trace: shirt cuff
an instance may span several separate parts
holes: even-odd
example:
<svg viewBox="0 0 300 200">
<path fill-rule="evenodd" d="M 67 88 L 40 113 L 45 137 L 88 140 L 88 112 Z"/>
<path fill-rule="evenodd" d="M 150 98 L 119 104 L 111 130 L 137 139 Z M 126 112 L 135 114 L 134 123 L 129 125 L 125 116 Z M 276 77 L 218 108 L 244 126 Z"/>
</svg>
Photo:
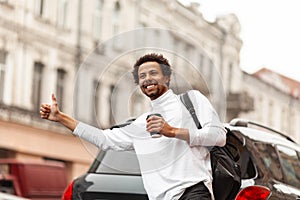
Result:
<svg viewBox="0 0 300 200">
<path fill-rule="evenodd" d="M 75 128 L 73 132 L 74 135 L 79 136 L 83 133 L 84 129 L 84 123 L 80 122 L 79 122 Z"/>
<path fill-rule="evenodd" d="M 193 146 L 196 135 L 196 133 L 198 129 L 193 128 L 189 128 L 189 145 L 192 146 Z"/>
</svg>

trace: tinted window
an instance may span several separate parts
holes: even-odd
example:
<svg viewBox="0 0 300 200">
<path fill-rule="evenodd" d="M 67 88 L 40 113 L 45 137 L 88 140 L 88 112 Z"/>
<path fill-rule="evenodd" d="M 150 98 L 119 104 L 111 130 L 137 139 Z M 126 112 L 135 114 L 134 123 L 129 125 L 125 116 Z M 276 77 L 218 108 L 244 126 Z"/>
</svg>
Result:
<svg viewBox="0 0 300 200">
<path fill-rule="evenodd" d="M 101 173 L 125 174 L 135 174 L 139 175 L 140 174 L 140 170 L 138 162 L 136 155 L 134 151 L 118 151 L 108 150 L 102 160 L 96 172 Z"/>
<path fill-rule="evenodd" d="M 300 164 L 297 152 L 294 150 L 283 146 L 279 146 L 278 144 L 277 148 L 281 162 L 284 176 L 284 180 L 287 184 L 300 188 Z"/>
<path fill-rule="evenodd" d="M 259 142 L 255 143 L 255 147 L 256 147 L 259 154 L 258 156 L 260 157 L 267 169 L 269 169 L 268 172 L 271 173 L 272 177 L 273 177 L 277 180 L 282 180 L 283 178 L 283 177 L 280 165 L 279 158 L 278 158 L 276 150 L 272 145 L 263 143 L 257 143 Z"/>
</svg>

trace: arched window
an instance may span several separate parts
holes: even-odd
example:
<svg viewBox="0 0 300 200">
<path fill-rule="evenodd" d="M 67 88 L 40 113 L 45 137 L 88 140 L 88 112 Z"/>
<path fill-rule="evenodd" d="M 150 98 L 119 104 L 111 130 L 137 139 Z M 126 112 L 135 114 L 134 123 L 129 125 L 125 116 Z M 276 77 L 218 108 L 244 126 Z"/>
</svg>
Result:
<svg viewBox="0 0 300 200">
<path fill-rule="evenodd" d="M 63 107 L 63 95 L 65 91 L 64 89 L 65 83 L 65 79 L 66 71 L 63 69 L 57 69 L 57 73 L 56 88 L 56 94 L 58 102 L 60 102 L 60 108 L 62 111 Z"/>
<path fill-rule="evenodd" d="M 119 2 L 116 2 L 114 8 L 112 23 L 113 25 L 113 35 L 117 35 L 120 31 L 120 19 L 121 7 Z M 113 48 L 118 51 L 122 48 L 122 46 L 121 42 L 120 37 L 116 36 L 118 37 L 114 37 L 113 44 Z"/>
<path fill-rule="evenodd" d="M 38 17 L 43 17 L 45 14 L 45 0 L 35 0 L 35 5 L 34 3 L 35 8 L 34 6 L 35 15 L 40 16 Z"/>
<path fill-rule="evenodd" d="M 35 62 L 34 65 L 33 74 L 32 89 L 32 103 L 34 111 L 35 111 L 39 110 L 41 102 L 42 83 L 43 77 L 44 64 L 40 62 Z"/>
<path fill-rule="evenodd" d="M 68 0 L 60 0 L 58 1 L 57 16 L 57 25 L 61 28 L 67 28 L 67 22 L 68 6 Z"/>
<path fill-rule="evenodd" d="M 99 40 L 101 38 L 102 26 L 103 21 L 102 17 L 103 13 L 103 4 L 104 4 L 103 0 L 95 0 L 95 6 L 93 16 L 93 37 L 97 40 Z"/>
<path fill-rule="evenodd" d="M 93 79 L 93 86 L 91 94 L 92 94 L 91 100 L 92 98 L 91 105 L 91 113 L 92 123 L 93 125 L 97 125 L 99 119 L 100 121 L 100 117 L 99 115 L 101 114 L 100 109 L 101 111 L 100 104 L 101 103 L 100 100 L 101 100 L 100 95 L 100 88 L 101 82 L 100 84 L 99 80 L 95 79 L 94 81 Z"/>
<path fill-rule="evenodd" d="M 120 15 L 121 7 L 119 2 L 116 2 L 114 7 L 113 20 L 113 34 L 115 34 L 119 33 L 120 30 L 118 29 L 120 29 L 119 24 L 120 26 Z"/>
<path fill-rule="evenodd" d="M 5 79 L 6 63 L 7 52 L 3 50 L 0 50 L 0 102 L 3 101 L 4 93 Z"/>
</svg>

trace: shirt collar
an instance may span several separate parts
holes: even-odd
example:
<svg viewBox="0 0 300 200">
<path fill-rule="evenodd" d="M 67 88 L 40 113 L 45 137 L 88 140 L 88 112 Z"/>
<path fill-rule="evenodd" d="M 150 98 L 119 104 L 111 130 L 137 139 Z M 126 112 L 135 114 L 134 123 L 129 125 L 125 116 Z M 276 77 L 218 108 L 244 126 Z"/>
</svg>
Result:
<svg viewBox="0 0 300 200">
<path fill-rule="evenodd" d="M 159 97 L 156 99 L 151 101 L 151 105 L 153 106 L 161 104 L 165 102 L 169 99 L 173 97 L 175 95 L 171 89 L 167 89 L 169 90 L 167 91 Z"/>
</svg>

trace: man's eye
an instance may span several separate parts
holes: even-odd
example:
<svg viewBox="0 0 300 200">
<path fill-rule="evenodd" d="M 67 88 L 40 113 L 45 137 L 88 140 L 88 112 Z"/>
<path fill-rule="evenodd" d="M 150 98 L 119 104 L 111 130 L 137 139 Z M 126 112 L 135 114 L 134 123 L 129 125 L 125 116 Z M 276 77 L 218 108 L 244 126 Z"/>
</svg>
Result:
<svg viewBox="0 0 300 200">
<path fill-rule="evenodd" d="M 157 71 L 153 71 L 152 70 L 151 75 L 155 75 L 159 73 Z"/>
<path fill-rule="evenodd" d="M 138 77 L 141 79 L 145 78 L 145 75 L 143 74 Z"/>
</svg>

